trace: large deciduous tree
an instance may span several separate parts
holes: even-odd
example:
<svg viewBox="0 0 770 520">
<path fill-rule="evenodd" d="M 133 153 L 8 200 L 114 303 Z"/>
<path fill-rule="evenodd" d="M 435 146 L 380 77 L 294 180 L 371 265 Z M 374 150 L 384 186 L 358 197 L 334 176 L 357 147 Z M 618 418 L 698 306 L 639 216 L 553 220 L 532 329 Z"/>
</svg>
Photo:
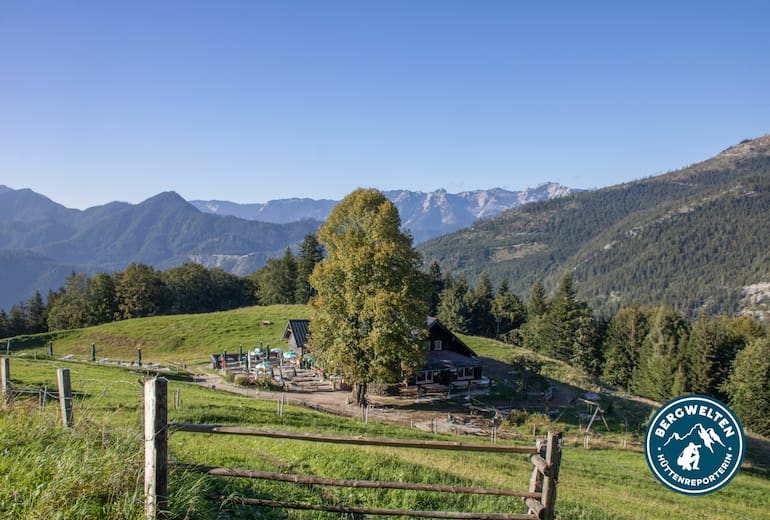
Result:
<svg viewBox="0 0 770 520">
<path fill-rule="evenodd" d="M 152 316 L 162 314 L 166 297 L 166 289 L 163 283 L 160 273 L 150 266 L 145 264 L 138 264 L 131 262 L 124 271 L 115 274 L 116 281 L 115 294 L 118 310 L 118 319 L 127 319 Z"/>
<path fill-rule="evenodd" d="M 373 382 L 392 384 L 403 380 L 417 371 L 424 362 L 426 353 L 423 341 L 426 330 L 426 318 L 429 305 L 426 277 L 421 271 L 422 257 L 412 248 L 412 238 L 400 230 L 400 218 L 396 207 L 379 190 L 357 189 L 336 206 L 317 234 L 328 256 L 316 266 L 309 280 L 317 293 L 311 302 L 315 310 L 311 323 L 310 350 L 327 372 L 340 370 L 346 381 L 353 384 L 355 402 L 364 404 L 368 384 Z"/>
<path fill-rule="evenodd" d="M 53 299 L 49 296 L 48 308 L 49 307 L 47 322 L 49 330 L 59 330 L 79 328 L 88 326 L 87 303 L 88 288 L 90 281 L 89 277 L 84 273 L 79 274 L 72 272 L 65 282 L 65 287 L 58 292 Z"/>
</svg>

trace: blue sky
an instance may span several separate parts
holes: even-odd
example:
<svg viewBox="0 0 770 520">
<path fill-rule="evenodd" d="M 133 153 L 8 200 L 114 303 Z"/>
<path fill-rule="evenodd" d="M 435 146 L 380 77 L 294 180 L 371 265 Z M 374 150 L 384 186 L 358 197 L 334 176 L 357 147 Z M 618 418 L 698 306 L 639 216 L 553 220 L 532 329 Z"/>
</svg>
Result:
<svg viewBox="0 0 770 520">
<path fill-rule="evenodd" d="M 770 133 L 770 3 L 761 1 L 703 2 L 646 2 L 386 1 L 69 2 L 24 0 L 0 2 L 0 183 L 17 189 L 29 187 L 69 207 L 84 208 L 116 200 L 136 202 L 170 189 L 189 199 L 221 199 L 244 203 L 291 197 L 340 198 L 360 186 L 390 189 L 460 191 L 496 187 L 523 189 L 549 180 L 580 188 L 600 187 L 657 174 L 702 160 L 741 140 Z"/>
</svg>

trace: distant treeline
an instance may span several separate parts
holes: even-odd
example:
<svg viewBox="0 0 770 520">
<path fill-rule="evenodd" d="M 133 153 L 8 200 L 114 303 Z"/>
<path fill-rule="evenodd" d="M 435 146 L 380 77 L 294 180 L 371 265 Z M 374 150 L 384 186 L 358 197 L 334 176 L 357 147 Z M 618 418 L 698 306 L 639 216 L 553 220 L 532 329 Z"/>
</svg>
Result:
<svg viewBox="0 0 770 520">
<path fill-rule="evenodd" d="M 621 307 L 610 319 L 599 319 L 586 302 L 579 300 L 570 275 L 564 275 L 554 294 L 548 295 L 541 280 L 534 283 L 525 302 L 510 291 L 507 280 L 494 289 L 486 272 L 481 275 L 478 284 L 471 287 L 464 278 L 444 274 L 435 260 L 425 273 L 432 314 L 455 332 L 494 338 L 568 362 L 616 388 L 659 401 L 689 393 L 712 395 L 731 404 L 746 426 L 760 433 L 770 434 L 770 343 L 765 326 L 750 317 L 705 316 L 690 322 L 669 306 Z M 91 275 L 73 273 L 60 290 L 50 292 L 46 303 L 38 292 L 30 300 L 13 306 L 9 315 L 0 310 L 0 337 L 90 326 L 123 319 L 170 314 L 187 314 L 227 310 L 252 305 L 307 303 L 314 293 L 308 279 L 316 264 L 323 259 L 323 250 L 312 233 L 307 235 L 296 255 L 288 248 L 282 257 L 270 259 L 263 268 L 245 277 L 191 263 L 159 272 L 144 264 L 130 264 L 124 271 Z"/>
</svg>

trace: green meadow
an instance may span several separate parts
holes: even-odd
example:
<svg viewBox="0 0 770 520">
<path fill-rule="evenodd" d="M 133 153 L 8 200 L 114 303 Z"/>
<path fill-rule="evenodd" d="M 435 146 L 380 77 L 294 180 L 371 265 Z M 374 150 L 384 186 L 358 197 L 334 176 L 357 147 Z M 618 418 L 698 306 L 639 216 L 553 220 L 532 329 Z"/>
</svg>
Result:
<svg viewBox="0 0 770 520">
<path fill-rule="evenodd" d="M 81 359 L 90 359 L 92 343 L 96 351 L 96 359 L 120 360 L 130 362 L 137 359 L 137 349 L 141 349 L 143 362 L 154 363 L 174 362 L 190 364 L 207 363 L 211 353 L 236 352 L 242 346 L 244 350 L 252 350 L 260 344 L 273 346 L 286 343 L 281 339 L 288 319 L 307 319 L 311 311 L 310 307 L 303 305 L 276 305 L 263 307 L 252 307 L 229 311 L 204 314 L 163 316 L 119 321 L 94 327 L 18 337 L 12 340 L 12 351 L 19 353 L 25 352 L 29 355 L 46 354 L 50 341 L 56 357 L 71 355 Z"/>
<path fill-rule="evenodd" d="M 180 361 L 205 363 L 209 353 L 244 345 L 250 349 L 259 341 L 279 345 L 286 319 L 309 315 L 307 306 L 281 306 L 203 315 L 133 320 L 89 329 L 17 339 L 11 359 L 11 379 L 16 389 L 56 388 L 56 368 L 70 368 L 74 396 L 74 428 L 63 429 L 56 401 L 51 401 L 41 410 L 36 393 L 24 394 L 0 411 L 0 518 L 19 519 L 82 518 L 143 518 L 142 380 L 155 374 L 140 369 L 87 362 L 91 342 L 96 343 L 99 358 L 130 359 L 138 343 L 147 362 Z M 338 488 L 202 475 L 188 466 L 198 464 L 352 479 L 403 481 L 523 490 L 527 490 L 531 468 L 526 456 L 333 445 L 301 441 L 176 432 L 170 434 L 170 519 L 278 518 L 283 519 L 339 518 L 339 514 L 267 509 L 207 499 L 210 495 L 394 509 L 526 513 L 522 500 L 515 498 L 411 491 Z M 584 447 L 566 437 L 556 503 L 559 519 L 770 519 L 770 479 L 764 470 L 745 467 L 725 489 L 704 497 L 685 497 L 664 489 L 649 472 L 641 451 Z M 434 434 L 372 421 L 367 423 L 288 405 L 279 417 L 276 403 L 194 385 L 175 375 L 169 382 L 169 413 L 171 422 L 229 425 L 361 436 L 489 442 L 483 439 Z M 504 358 L 513 354 L 507 345 L 464 337 L 481 356 Z M 570 379 L 561 384 L 578 386 L 581 377 L 556 364 L 547 368 L 549 374 Z M 520 431 L 521 440 L 502 439 L 497 442 L 530 445 L 533 437 L 522 434 L 529 426 Z M 576 425 L 552 420 L 546 427 L 572 432 Z M 48 340 L 53 341 L 55 358 L 46 356 Z M 172 396 L 178 391 L 182 401 L 177 407 Z M 73 355 L 81 360 L 61 360 L 64 355 Z"/>
</svg>

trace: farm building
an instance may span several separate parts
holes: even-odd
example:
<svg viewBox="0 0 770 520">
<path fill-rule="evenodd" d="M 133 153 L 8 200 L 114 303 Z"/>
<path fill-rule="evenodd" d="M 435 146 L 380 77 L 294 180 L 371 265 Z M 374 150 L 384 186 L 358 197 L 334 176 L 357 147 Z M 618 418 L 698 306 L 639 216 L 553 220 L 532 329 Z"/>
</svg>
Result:
<svg viewBox="0 0 770 520">
<path fill-rule="evenodd" d="M 483 364 L 479 359 L 475 352 L 440 322 L 437 318 L 429 317 L 427 323 L 429 334 L 426 340 L 427 351 L 425 364 L 415 378 L 414 384 L 428 390 L 441 390 L 449 388 L 463 389 L 472 386 L 481 386 L 488 385 L 488 380 L 483 377 Z"/>
<path fill-rule="evenodd" d="M 300 356 L 307 354 L 306 349 L 306 344 L 310 333 L 309 328 L 309 320 L 305 319 L 296 319 L 292 320 L 289 320 L 283 334 L 283 339 L 288 340 L 288 346 L 290 350 L 295 352 Z"/>
<path fill-rule="evenodd" d="M 425 363 L 414 379 L 408 382 L 402 393 L 437 392 L 475 388 L 482 388 L 488 386 L 489 380 L 483 376 L 483 364 L 474 351 L 454 334 L 435 317 L 427 317 L 428 337 L 426 341 L 426 359 Z M 287 340 L 289 348 L 302 357 L 308 354 L 306 345 L 310 330 L 310 320 L 289 320 L 282 336 Z"/>
</svg>

